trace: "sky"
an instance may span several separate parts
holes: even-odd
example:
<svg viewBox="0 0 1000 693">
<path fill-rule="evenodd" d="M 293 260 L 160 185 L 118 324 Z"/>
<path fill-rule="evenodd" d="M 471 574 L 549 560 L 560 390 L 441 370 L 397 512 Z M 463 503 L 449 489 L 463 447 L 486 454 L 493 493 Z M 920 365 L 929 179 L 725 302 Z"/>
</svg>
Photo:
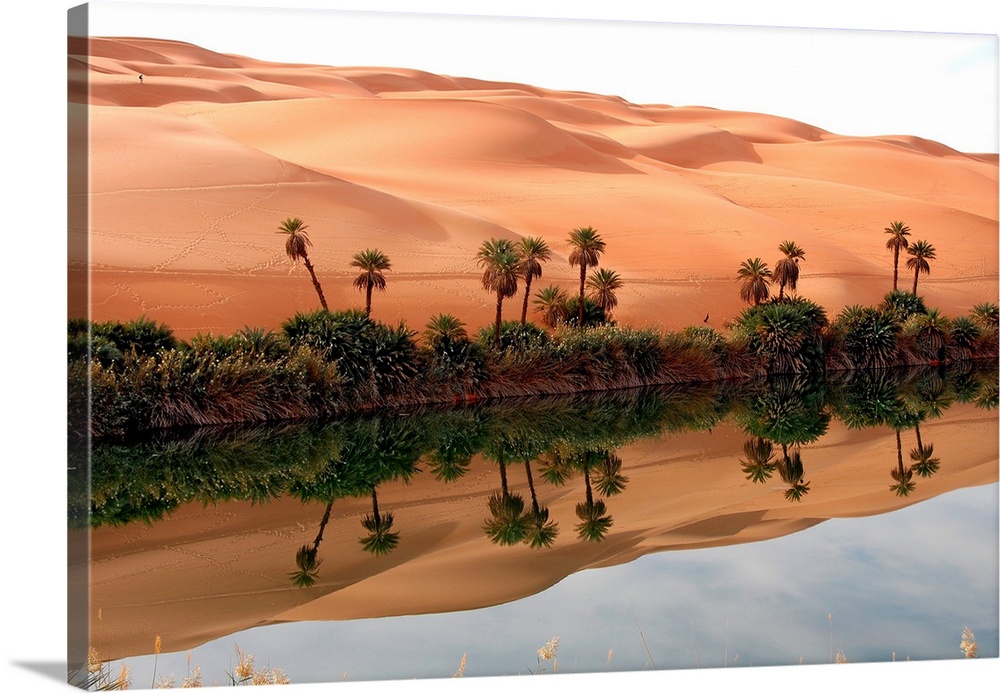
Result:
<svg viewBox="0 0 1000 693">
<path fill-rule="evenodd" d="M 306 9 L 290 10 L 205 2 L 199 7 L 179 3 L 99 2 L 90 4 L 90 34 L 105 36 L 142 36 L 183 40 L 220 52 L 282 62 L 407 67 L 448 75 L 520 82 L 545 87 L 616 95 L 636 103 L 706 106 L 782 115 L 843 135 L 918 135 L 965 152 L 998 152 L 998 39 L 976 24 L 950 32 L 828 28 L 776 27 L 765 18 L 744 26 L 722 22 L 723 13 L 709 23 L 591 19 L 548 13 L 548 17 L 473 16 L 460 6 L 448 13 L 350 12 L 350 4 L 332 2 L 294 3 Z"/>
<path fill-rule="evenodd" d="M 58 566 L 65 551 L 65 448 L 62 425 L 65 420 L 65 233 L 65 41 L 68 10 L 80 3 L 60 0 L 35 0 L 20 5 L 0 45 L 4 63 L 5 195 L 10 212 L 4 250 L 9 261 L 2 274 L 5 319 L 0 347 L 6 398 L 18 404 L 3 420 L 8 489 L 50 489 L 50 495 L 17 492 L 2 505 L 6 555 L 27 558 L 25 566 L 8 574 L 2 679 L 7 690 L 66 690 L 60 682 L 65 665 L 65 575 Z M 813 80 L 818 86 L 805 95 L 802 84 L 778 77 L 772 90 L 786 99 L 773 103 L 729 101 L 738 93 L 765 92 L 691 77 L 688 85 L 713 84 L 710 93 L 682 92 L 677 80 L 699 66 L 706 50 L 695 44 L 656 72 L 677 78 L 663 94 L 634 93 L 620 78 L 627 71 L 612 67 L 605 82 L 576 87 L 576 81 L 595 73 L 594 66 L 583 66 L 596 46 L 569 40 L 555 57 L 534 58 L 525 81 L 556 88 L 578 88 L 616 93 L 635 101 L 700 102 L 711 106 L 763 111 L 796 118 L 844 134 L 890 131 L 932 137 L 960 149 L 997 151 L 997 92 L 996 37 L 1000 30 L 1000 8 L 981 0 L 950 0 L 946 3 L 914 3 L 910 0 L 843 0 L 830 4 L 782 0 L 718 0 L 678 3 L 638 0 L 463 0 L 288 0 L 297 7 L 352 11 L 399 12 L 418 7 L 420 13 L 599 19 L 613 22 L 658 21 L 728 25 L 828 28 L 868 32 L 941 32 L 992 35 L 992 66 L 973 65 L 980 43 L 938 60 L 938 67 L 951 65 L 956 74 L 980 74 L 962 100 L 933 95 L 918 105 L 899 94 L 898 76 L 881 71 L 881 89 L 895 96 L 887 105 L 859 87 L 872 70 L 860 69 L 838 81 Z M 712 689 L 714 684 L 738 684 L 742 690 L 807 683 L 813 691 L 843 690 L 845 686 L 889 681 L 883 666 L 826 668 L 821 676 L 791 668 L 735 679 L 723 670 L 628 679 L 633 690 L 662 690 L 665 684 Z M 264 37 L 288 49 L 321 47 L 332 54 L 319 62 L 398 62 L 394 59 L 333 52 L 349 42 L 360 50 L 396 48 L 395 42 L 324 33 L 305 38 L 308 26 L 281 31 L 266 23 L 246 28 L 258 37 L 251 45 L 262 47 Z M 515 44 L 501 39 L 469 47 L 453 65 L 434 69 L 461 74 L 479 70 L 474 55 L 497 67 L 522 65 L 535 46 L 525 38 Z M 210 49 L 243 52 L 237 46 L 216 45 L 236 31 L 223 32 L 203 21 L 187 21 L 170 29 L 176 39 L 189 29 L 203 32 L 196 39 Z M 935 665 L 934 669 L 892 669 L 894 685 L 955 677 L 957 669 Z M 518 681 L 518 690 L 574 691 L 572 680 L 527 676 Z M 444 681 L 460 690 L 510 690 L 502 681 Z M 376 685 L 304 686 L 302 690 L 370 691 L 387 689 Z M 799 54 L 786 54 L 785 67 L 801 77 L 811 71 Z M 392 691 L 439 691 L 439 683 L 392 684 Z M 850 61 L 857 57 L 856 34 L 841 41 L 838 53 Z M 981 662 L 979 681 L 995 679 L 999 668 L 997 660 Z M 158 33 L 168 26 L 159 19 L 153 32 L 148 21 L 134 26 L 127 33 Z M 965 121 L 960 103 L 977 103 L 978 122 Z M 550 77 L 539 70 L 558 63 L 570 66 L 565 76 Z M 433 47 L 443 39 L 422 34 L 415 39 L 422 50 Z M 948 87 L 935 80 L 917 78 L 928 93 Z M 246 5 L 248 1 L 201 0 L 200 6 Z M 55 567 L 37 571 L 40 550 L 51 557 Z M 747 69 L 744 53 L 737 53 L 729 71 Z M 593 676 L 594 684 L 622 683 L 615 677 Z M 977 679 L 964 673 L 952 683 L 976 685 Z M 927 109 L 935 114 L 923 126 L 916 121 Z M 899 116 L 883 125 L 875 114 Z M 859 130 L 846 119 L 859 112 Z M 635 47 L 618 45 L 616 56 Z M 840 90 L 853 83 L 849 99 Z M 946 115 L 932 107 L 942 104 Z"/>
</svg>

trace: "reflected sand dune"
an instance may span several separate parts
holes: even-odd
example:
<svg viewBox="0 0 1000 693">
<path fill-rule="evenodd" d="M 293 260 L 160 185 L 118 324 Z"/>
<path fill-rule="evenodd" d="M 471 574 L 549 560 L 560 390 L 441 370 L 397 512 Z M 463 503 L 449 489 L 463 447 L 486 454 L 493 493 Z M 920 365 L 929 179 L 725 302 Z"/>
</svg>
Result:
<svg viewBox="0 0 1000 693">
<path fill-rule="evenodd" d="M 353 619 L 474 609 L 519 599 L 539 592 L 580 570 L 625 563 L 651 553 L 762 541 L 807 529 L 828 519 L 886 513 L 955 489 L 997 482 L 996 369 L 987 373 L 879 375 L 824 386 L 800 382 L 718 386 L 700 391 L 654 390 L 587 398 L 519 402 L 516 406 L 482 407 L 268 429 L 205 431 L 95 449 L 93 470 L 91 596 L 93 642 L 105 658 L 119 658 L 150 653 L 159 634 L 165 651 L 181 651 L 250 627 L 289 621 Z"/>
</svg>

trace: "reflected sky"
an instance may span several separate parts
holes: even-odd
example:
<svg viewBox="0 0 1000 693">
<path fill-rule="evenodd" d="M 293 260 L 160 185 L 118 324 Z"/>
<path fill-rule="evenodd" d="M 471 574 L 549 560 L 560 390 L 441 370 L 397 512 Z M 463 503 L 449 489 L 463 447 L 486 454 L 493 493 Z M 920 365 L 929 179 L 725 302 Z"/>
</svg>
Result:
<svg viewBox="0 0 1000 693">
<path fill-rule="evenodd" d="M 966 625 L 975 633 L 981 657 L 998 657 L 998 485 L 992 484 L 954 491 L 888 514 L 863 518 L 830 520 L 810 529 L 768 541 L 717 548 L 651 554 L 625 565 L 581 571 L 541 593 L 497 607 L 445 614 L 334 622 L 303 622 L 250 629 L 206 644 L 190 652 L 190 667 L 200 666 L 205 683 L 229 684 L 225 671 L 237 663 L 234 647 L 253 653 L 259 665 L 281 667 L 294 683 L 451 677 L 466 655 L 465 677 L 529 673 L 541 666 L 535 652 L 554 636 L 558 637 L 557 665 L 559 673 L 829 663 L 838 650 L 852 663 L 961 658 L 960 637 Z M 159 655 L 157 674 L 174 673 L 178 683 L 188 669 L 187 653 Z M 133 688 L 148 686 L 152 679 L 153 657 L 125 659 L 133 673 Z M 543 671 L 552 673 L 552 662 L 546 661 Z"/>
</svg>

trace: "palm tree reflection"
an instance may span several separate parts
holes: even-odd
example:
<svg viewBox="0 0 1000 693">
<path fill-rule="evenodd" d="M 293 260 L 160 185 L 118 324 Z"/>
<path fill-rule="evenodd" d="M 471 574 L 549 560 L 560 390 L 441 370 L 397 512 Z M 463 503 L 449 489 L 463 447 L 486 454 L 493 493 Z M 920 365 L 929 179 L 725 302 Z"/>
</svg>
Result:
<svg viewBox="0 0 1000 693">
<path fill-rule="evenodd" d="M 803 481 L 804 469 L 801 459 L 801 454 L 798 446 L 789 454 L 787 446 L 782 444 L 782 458 L 777 466 L 779 474 L 783 482 L 790 486 L 785 490 L 784 497 L 790 501 L 801 501 L 802 497 L 809 492 L 809 481 Z"/>
<path fill-rule="evenodd" d="M 912 466 L 913 471 L 922 477 L 927 478 L 931 476 L 939 470 L 940 466 L 940 460 L 934 457 L 934 448 L 933 444 L 924 444 L 921 437 L 919 424 L 914 425 L 917 443 L 917 448 L 911 449 L 909 455 L 914 464 Z"/>
<path fill-rule="evenodd" d="M 549 520 L 549 509 L 539 504 L 533 480 L 530 461 L 525 461 L 525 469 L 531 500 L 531 508 L 528 514 L 527 534 L 525 540 L 531 548 L 546 548 L 551 547 L 558 533 L 558 523 Z"/>
<path fill-rule="evenodd" d="M 399 533 L 391 531 L 394 520 L 393 513 L 380 513 L 378 505 L 376 490 L 373 485 L 371 492 L 373 509 L 371 514 L 366 514 L 361 521 L 363 528 L 369 532 L 368 536 L 359 539 L 364 549 L 375 556 L 387 554 L 397 547 L 399 540 Z"/>
<path fill-rule="evenodd" d="M 580 539 L 595 542 L 599 542 L 604 539 L 613 523 L 613 518 L 607 513 L 607 509 L 603 500 L 595 500 L 590 475 L 590 468 L 599 464 L 603 464 L 605 457 L 609 454 L 596 451 L 588 451 L 579 454 L 575 460 L 584 473 L 585 491 L 585 502 L 577 504 L 575 508 L 576 515 L 581 521 L 576 527 Z"/>
<path fill-rule="evenodd" d="M 524 513 L 524 502 L 521 496 L 509 492 L 503 446 L 498 445 L 495 453 L 499 467 L 501 479 L 501 491 L 492 493 L 488 501 L 488 507 L 492 517 L 484 521 L 483 529 L 493 542 L 503 545 L 512 545 L 524 542 L 529 533 L 528 520 Z"/>
<path fill-rule="evenodd" d="M 900 433 L 898 428 L 895 432 L 897 457 L 897 466 L 889 471 L 894 482 L 889 488 L 898 496 L 903 497 L 907 496 L 915 489 L 915 483 L 912 478 L 913 474 L 912 469 L 903 465 L 902 451 Z"/>
<path fill-rule="evenodd" d="M 298 570 L 288 574 L 292 584 L 301 588 L 309 587 L 314 585 L 318 576 L 318 567 L 322 561 L 317 559 L 318 549 L 323 537 L 326 526 L 330 518 L 333 502 L 329 501 L 326 506 L 317 534 L 311 546 L 307 544 L 300 547 L 296 554 L 296 565 Z"/>
<path fill-rule="evenodd" d="M 764 483 L 771 478 L 776 467 L 773 461 L 773 445 L 770 441 L 760 437 L 755 437 L 746 441 L 743 446 L 744 454 L 746 459 L 742 461 L 742 469 L 747 479 L 755 483 Z"/>
</svg>

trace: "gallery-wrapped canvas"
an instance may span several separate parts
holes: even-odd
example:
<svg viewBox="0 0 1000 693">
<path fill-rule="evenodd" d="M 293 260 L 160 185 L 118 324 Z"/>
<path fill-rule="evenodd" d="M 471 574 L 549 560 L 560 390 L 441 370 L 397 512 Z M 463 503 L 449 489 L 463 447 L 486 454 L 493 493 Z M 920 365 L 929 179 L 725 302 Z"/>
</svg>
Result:
<svg viewBox="0 0 1000 693">
<path fill-rule="evenodd" d="M 68 682 L 90 690 L 409 681 L 739 670 L 804 667 L 817 676 L 841 666 L 962 660 L 957 676 L 998 655 L 998 195 L 997 36 L 127 3 L 91 3 L 68 11 Z"/>
</svg>

